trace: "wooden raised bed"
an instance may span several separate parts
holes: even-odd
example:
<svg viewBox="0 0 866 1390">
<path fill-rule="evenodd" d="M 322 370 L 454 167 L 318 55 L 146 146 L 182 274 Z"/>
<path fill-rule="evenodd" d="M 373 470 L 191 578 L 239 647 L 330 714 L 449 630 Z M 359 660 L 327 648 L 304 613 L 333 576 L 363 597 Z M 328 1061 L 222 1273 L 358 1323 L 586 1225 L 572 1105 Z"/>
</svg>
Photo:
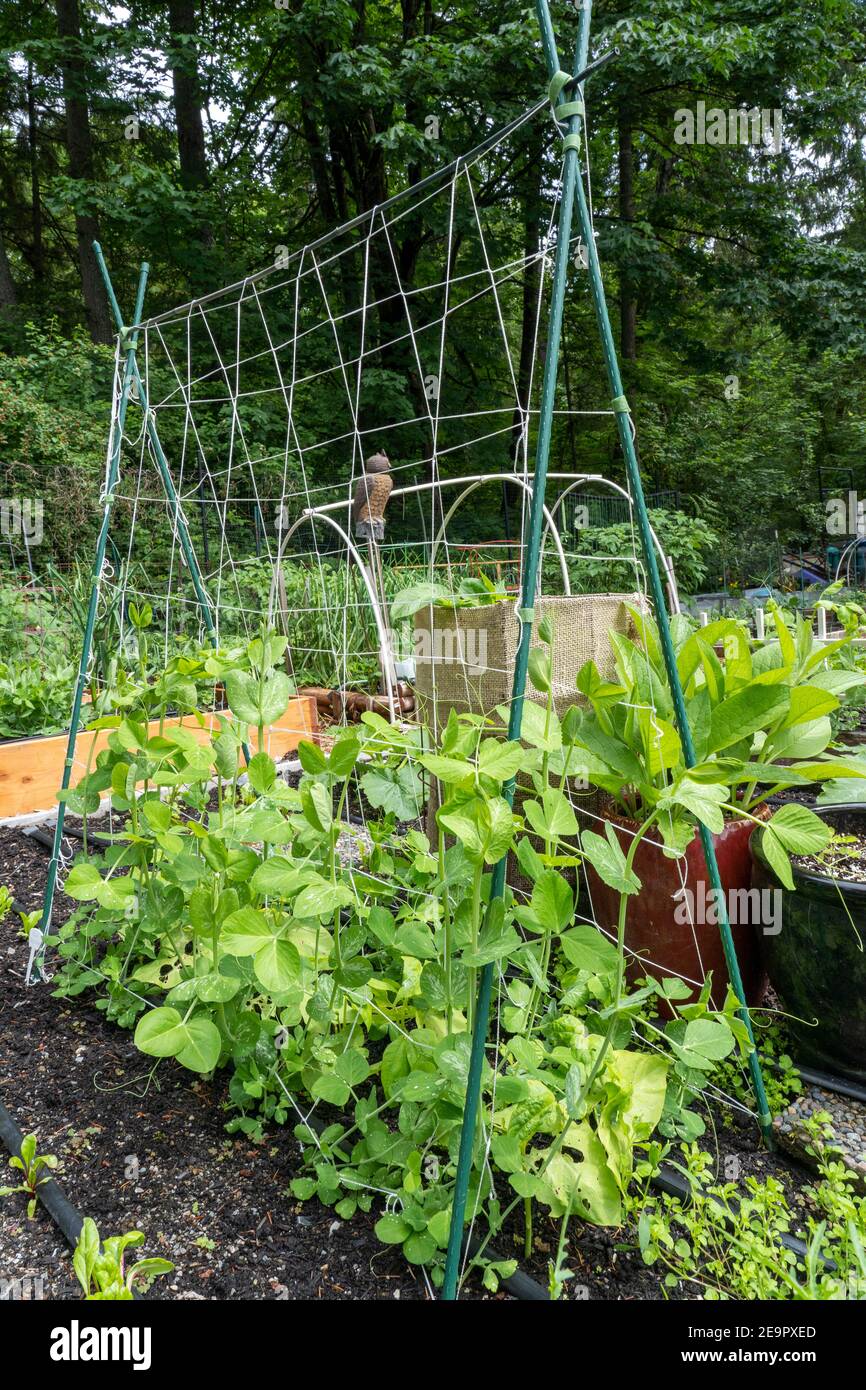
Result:
<svg viewBox="0 0 866 1390">
<path fill-rule="evenodd" d="M 29 739 L 0 744 L 0 820 L 53 809 L 62 780 L 67 741 L 65 734 Z M 265 748 L 277 761 L 296 750 L 301 739 L 318 740 L 318 724 L 315 698 L 299 697 L 291 700 L 283 716 L 265 730 Z M 81 731 L 77 740 L 72 784 L 85 774 L 89 759 L 92 767 L 97 753 L 106 746 L 110 730 L 91 733 Z M 162 728 L 183 726 L 189 729 L 204 743 L 218 718 L 218 714 L 207 714 L 202 728 L 192 716 L 166 719 Z M 250 729 L 250 740 L 253 750 L 258 746 L 257 729 Z M 159 721 L 152 721 L 149 728 L 152 735 L 159 733 Z"/>
</svg>

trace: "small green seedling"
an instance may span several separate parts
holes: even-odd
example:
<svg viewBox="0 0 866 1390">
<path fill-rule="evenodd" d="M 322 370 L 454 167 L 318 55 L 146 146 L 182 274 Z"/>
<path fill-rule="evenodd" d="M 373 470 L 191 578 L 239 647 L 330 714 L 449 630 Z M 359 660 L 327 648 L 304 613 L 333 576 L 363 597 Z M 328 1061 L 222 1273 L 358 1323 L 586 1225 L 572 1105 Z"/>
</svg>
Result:
<svg viewBox="0 0 866 1390">
<path fill-rule="evenodd" d="M 51 1171 L 58 1167 L 59 1159 L 54 1155 L 40 1155 L 36 1153 L 37 1140 L 35 1134 L 29 1134 L 23 1138 L 21 1145 L 21 1156 L 14 1156 L 9 1159 L 9 1166 L 21 1171 L 25 1178 L 18 1185 L 0 1187 L 0 1198 L 21 1192 L 28 1195 L 27 1215 L 29 1220 L 34 1218 L 38 1199 L 37 1188 L 51 1179 Z M 42 1169 L 49 1170 L 43 1173 Z"/>
<path fill-rule="evenodd" d="M 0 925 L 5 920 L 12 908 L 13 900 L 11 891 L 5 885 L 0 885 Z"/>
<path fill-rule="evenodd" d="M 101 1241 L 96 1223 L 90 1218 L 85 1217 L 73 1257 L 73 1266 L 86 1301 L 126 1301 L 134 1299 L 133 1285 L 136 1281 L 145 1292 L 157 1276 L 172 1272 L 173 1263 L 160 1258 L 147 1258 L 139 1261 L 125 1271 L 124 1253 L 127 1248 L 139 1246 L 146 1240 L 143 1232 L 133 1231 Z"/>
</svg>

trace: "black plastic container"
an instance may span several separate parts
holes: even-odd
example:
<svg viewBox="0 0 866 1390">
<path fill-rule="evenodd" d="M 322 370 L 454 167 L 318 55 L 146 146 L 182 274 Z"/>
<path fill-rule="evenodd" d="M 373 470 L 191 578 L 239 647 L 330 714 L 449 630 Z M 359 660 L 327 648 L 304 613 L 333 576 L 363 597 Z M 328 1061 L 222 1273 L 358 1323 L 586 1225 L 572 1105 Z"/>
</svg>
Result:
<svg viewBox="0 0 866 1390">
<path fill-rule="evenodd" d="M 785 1020 L 798 1045 L 799 1059 L 866 1084 L 866 883 L 844 881 L 792 866 L 795 890 L 784 890 L 762 854 L 762 831 L 757 829 L 750 842 L 753 865 L 752 885 L 756 888 L 781 888 L 782 894 L 781 930 L 775 935 L 758 934 L 760 947 L 769 978 L 790 1017 Z M 856 822 L 866 835 L 866 805 L 851 804 L 813 809 L 835 829 L 839 818 Z"/>
</svg>

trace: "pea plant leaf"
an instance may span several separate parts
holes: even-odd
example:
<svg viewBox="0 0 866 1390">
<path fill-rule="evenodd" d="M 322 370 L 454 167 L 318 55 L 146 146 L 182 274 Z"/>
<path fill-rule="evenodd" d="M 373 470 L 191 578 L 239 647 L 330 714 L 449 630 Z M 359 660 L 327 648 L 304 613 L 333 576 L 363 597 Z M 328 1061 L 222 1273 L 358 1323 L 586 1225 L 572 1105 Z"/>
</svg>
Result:
<svg viewBox="0 0 866 1390">
<path fill-rule="evenodd" d="M 420 816 L 423 803 L 423 790 L 420 777 L 415 767 L 407 762 L 396 768 L 389 766 L 374 767 L 365 772 L 360 779 L 361 788 L 370 804 L 375 809 L 393 813 L 401 821 L 415 820 Z"/>
<path fill-rule="evenodd" d="M 184 1021 L 178 1011 L 171 1007 L 161 1007 L 152 1010 L 141 1018 L 135 1031 L 135 1043 L 143 1053 L 159 1058 L 173 1057 L 190 1070 L 203 1073 L 213 1070 L 218 1061 L 222 1046 L 219 1030 L 207 1017 L 201 1014 Z"/>
<path fill-rule="evenodd" d="M 621 893 L 632 895 L 640 892 L 640 882 L 633 870 L 628 868 L 625 855 L 611 825 L 608 821 L 605 825 L 606 837 L 604 838 L 591 831 L 584 831 L 581 841 L 582 851 L 604 883 Z"/>
</svg>

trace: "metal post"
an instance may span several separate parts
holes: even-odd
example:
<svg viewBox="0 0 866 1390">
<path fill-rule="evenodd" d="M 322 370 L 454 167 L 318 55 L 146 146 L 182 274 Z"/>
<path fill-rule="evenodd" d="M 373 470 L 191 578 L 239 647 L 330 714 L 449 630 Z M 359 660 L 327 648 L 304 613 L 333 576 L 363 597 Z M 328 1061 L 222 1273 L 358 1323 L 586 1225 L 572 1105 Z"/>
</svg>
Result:
<svg viewBox="0 0 866 1390">
<path fill-rule="evenodd" d="M 607 369 L 619 437 L 626 463 L 667 671 L 687 766 L 696 761 L 671 635 L 662 584 L 654 550 L 627 406 L 625 402 L 585 192 L 578 174 L 578 141 L 581 117 L 572 100 L 566 139 L 547 353 L 545 360 L 529 527 L 521 600 L 521 635 L 515 664 L 508 734 L 511 739 L 519 737 L 528 664 L 545 485 L 547 473 L 573 211 L 575 201 L 588 254 L 591 291 Z M 494 969 L 489 964 L 482 971 L 473 1031 L 442 1297 L 447 1302 L 456 1298 L 464 1220 L 474 1144 Z M 753 1047 L 750 1066 L 762 1130 L 768 1143 L 771 1122 L 736 955 L 724 907 L 720 927 L 727 967 Z M 582 99 L 581 83 L 587 67 L 591 0 L 583 0 L 572 84 Z M 535 0 L 550 80 L 560 71 L 548 0 Z M 705 827 L 699 827 L 709 876 L 719 902 L 723 902 L 712 837 Z M 506 867 L 505 858 L 494 866 L 490 899 L 503 896 Z M 514 781 L 502 790 L 509 802 L 513 800 Z"/>
<path fill-rule="evenodd" d="M 192 544 L 186 519 L 163 451 L 145 389 L 133 350 L 131 357 L 132 372 L 145 422 L 145 426 L 157 467 L 164 487 L 174 512 L 174 520 L 183 553 L 203 616 L 207 632 L 215 642 L 216 631 L 209 599 L 203 585 L 200 569 Z M 122 317 L 100 246 L 95 241 L 94 250 L 105 285 L 111 308 L 120 334 L 125 331 Z M 138 322 L 141 315 L 137 313 L 134 322 Z"/>
<path fill-rule="evenodd" d="M 559 211 L 552 295 L 542 388 L 528 532 L 522 580 L 521 604 L 518 613 L 522 627 L 515 662 L 508 730 L 509 740 L 520 737 L 532 629 L 547 474 L 552 428 L 575 191 L 579 183 L 577 141 L 569 142 L 568 137 L 579 134 L 578 116 L 569 115 L 564 160 L 562 194 Z M 473 1032 L 442 1296 L 448 1302 L 456 1298 L 464 1221 L 476 1127 L 493 980 L 493 964 L 482 968 Z M 503 897 L 507 861 L 505 857 L 494 866 L 490 899 Z M 546 28 L 542 19 L 542 35 L 549 64 L 556 73 L 555 46 L 549 51 L 552 35 L 548 21 Z M 514 779 L 503 788 L 503 795 L 511 804 L 514 794 Z M 580 74 L 583 64 L 576 62 L 575 73 Z"/>
<path fill-rule="evenodd" d="M 124 343 L 121 337 L 125 358 L 120 394 L 113 408 L 102 519 L 98 536 L 91 578 L 90 594 L 81 654 L 71 713 L 71 719 L 61 785 L 63 792 L 69 788 L 97 613 L 114 496 L 119 476 L 124 427 L 131 388 L 136 375 L 135 360 L 137 332 L 132 332 Z M 42 923 L 43 936 L 47 938 L 50 928 L 62 842 L 66 803 L 62 798 L 59 803 L 52 850 L 43 902 Z M 145 262 L 141 267 L 133 322 L 140 321 L 150 265 Z M 99 247 L 94 245 L 112 305 L 120 321 L 120 316 Z"/>
<path fill-rule="evenodd" d="M 581 229 L 589 258 L 590 289 L 603 348 L 618 433 L 635 507 L 663 654 L 686 766 L 691 768 L 697 760 L 676 661 L 662 585 L 652 539 L 628 406 L 625 401 L 589 209 L 582 180 L 578 178 L 576 192 Z M 766 1145 L 772 1148 L 772 1121 L 737 957 L 725 904 L 712 835 L 705 825 L 700 825 L 699 830 L 708 875 L 719 906 L 719 929 L 730 981 L 740 1005 L 739 1013 L 747 1031 L 752 1048 L 749 1059 L 749 1066 L 760 1126 Z M 578 62 L 582 67 L 586 63 L 592 0 L 583 0 L 579 23 Z M 543 26 L 550 28 L 548 0 L 537 0 L 544 15 Z M 549 53 L 546 46 L 549 65 L 555 62 L 555 45 Z"/>
</svg>

